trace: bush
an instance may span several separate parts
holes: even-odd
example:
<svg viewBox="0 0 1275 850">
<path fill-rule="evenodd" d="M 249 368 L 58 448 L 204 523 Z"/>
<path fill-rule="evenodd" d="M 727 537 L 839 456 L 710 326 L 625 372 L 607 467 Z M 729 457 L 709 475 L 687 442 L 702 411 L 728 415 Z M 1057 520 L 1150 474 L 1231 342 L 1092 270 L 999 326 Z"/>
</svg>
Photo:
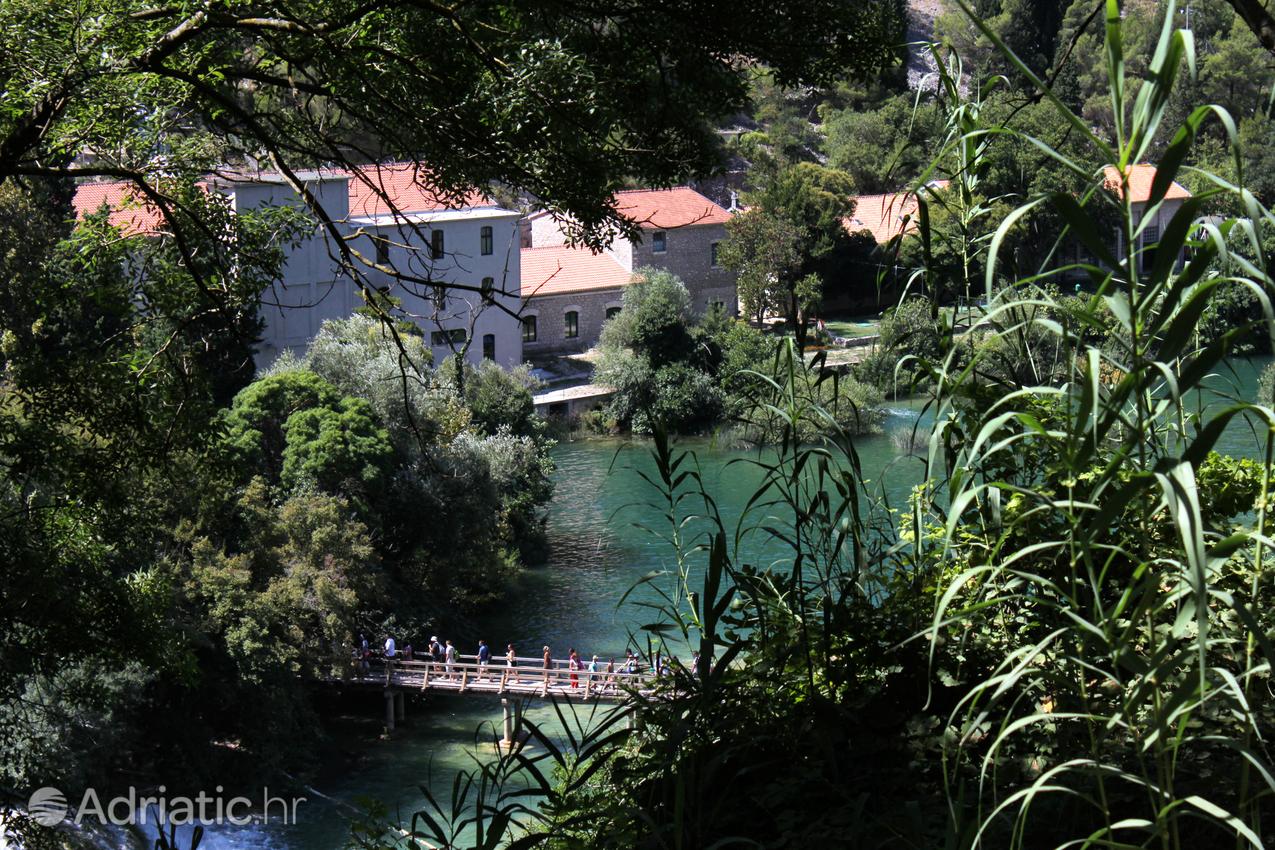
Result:
<svg viewBox="0 0 1275 850">
<path fill-rule="evenodd" d="M 919 358 L 935 362 L 942 359 L 942 319 L 934 320 L 932 304 L 925 298 L 910 298 L 885 314 L 880 323 L 879 339 L 874 350 L 855 369 L 856 379 L 873 386 L 890 398 L 905 395 L 925 382 L 921 370 L 910 360 L 903 362 L 907 358 Z"/>
<path fill-rule="evenodd" d="M 645 358 L 655 367 L 687 359 L 691 354 L 693 346 L 689 329 L 692 325 L 690 295 L 681 280 L 669 271 L 644 268 L 637 271 L 633 282 L 625 288 L 621 313 L 604 325 L 600 343 L 603 349 L 629 349 Z"/>
<path fill-rule="evenodd" d="M 652 390 L 653 404 L 648 413 L 643 410 L 635 419 L 635 430 L 650 431 L 654 421 L 661 421 L 675 432 L 690 432 L 704 428 L 720 418 L 723 407 L 721 392 L 708 374 L 683 364 L 668 364 L 654 373 Z"/>
<path fill-rule="evenodd" d="M 470 424 L 481 433 L 492 435 L 504 429 L 518 435 L 534 435 L 540 432 L 542 422 L 535 413 L 533 394 L 541 385 L 525 364 L 508 371 L 491 361 L 484 360 L 478 366 L 466 368 L 463 383 L 463 395 L 470 414 Z M 450 356 L 441 370 L 455 381 L 456 359 Z"/>
</svg>

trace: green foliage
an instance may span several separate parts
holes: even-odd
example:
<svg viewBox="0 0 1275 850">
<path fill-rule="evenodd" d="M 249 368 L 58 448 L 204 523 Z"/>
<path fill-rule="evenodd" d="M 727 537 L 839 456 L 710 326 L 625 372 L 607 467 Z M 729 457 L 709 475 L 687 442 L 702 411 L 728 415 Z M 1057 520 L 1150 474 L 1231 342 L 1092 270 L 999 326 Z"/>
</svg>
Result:
<svg viewBox="0 0 1275 850">
<path fill-rule="evenodd" d="M 920 360 L 939 361 L 942 355 L 944 325 L 933 304 L 924 298 L 908 298 L 882 316 L 879 328 L 879 338 L 872 353 L 857 366 L 855 372 L 856 377 L 891 397 L 908 395 L 919 386 L 923 386 L 927 377 L 920 365 Z"/>
<path fill-rule="evenodd" d="M 433 355 L 421 336 L 394 336 L 380 321 L 357 314 L 347 319 L 325 322 L 309 345 L 301 362 L 282 357 L 270 370 L 271 375 L 288 372 L 300 366 L 331 384 L 341 395 L 362 398 L 370 403 L 382 427 L 386 428 L 397 451 L 404 457 L 413 456 L 435 441 L 447 442 L 462 430 L 468 422 L 463 401 L 456 395 L 449 382 L 437 380 L 429 367 Z"/>
<path fill-rule="evenodd" d="M 438 7 L 320 2 L 247 8 L 90 1 L 70 13 L 54 4 L 22 0 L 0 6 L 6 100 L 0 123 L 0 551 L 0 740 L 19 742 L 62 722 L 51 700 L 23 707 L 29 689 L 50 693 L 69 658 L 103 659 L 101 692 L 117 693 L 109 671 L 153 671 L 135 684 L 156 707 L 145 753 L 115 752 L 131 769 L 213 766 L 214 755 L 233 748 L 255 761 L 255 780 L 306 751 L 309 703 L 297 682 L 277 677 L 275 690 L 239 685 L 253 647 L 300 641 L 284 628 L 290 611 L 327 653 L 371 596 L 348 605 L 357 546 L 338 532 L 372 537 L 391 585 L 472 601 L 498 594 L 512 564 L 513 517 L 533 528 L 535 507 L 496 491 L 495 481 L 531 480 L 537 500 L 548 491 L 543 442 L 511 444 L 502 432 L 471 436 L 465 402 L 426 371 L 419 338 L 354 322 L 330 330 L 304 365 L 251 382 L 261 293 L 280 278 L 283 250 L 315 221 L 289 209 L 233 214 L 225 198 L 200 186 L 223 169 L 267 167 L 290 179 L 301 169 L 397 159 L 425 162 L 443 200 L 458 200 L 496 181 L 534 195 L 544 207 L 575 222 L 576 236 L 597 247 L 616 230 L 633 231 L 614 209 L 614 188 L 627 177 L 665 186 L 715 165 L 720 141 L 706 121 L 744 106 L 748 65 L 765 62 L 778 85 L 823 84 L 847 72 L 863 77 L 896 57 L 903 19 L 900 4 L 754 3 L 718 15 L 687 7 L 652 16 L 642 3 L 604 10 L 567 9 L 551 3 Z M 127 180 L 161 221 L 152 236 L 119 231 L 100 210 L 73 227 L 72 180 Z M 368 291 L 364 266 L 333 240 L 347 280 Z M 190 581 L 196 547 L 217 599 Z M 379 488 L 376 528 L 368 529 L 355 516 Z M 45 774 L 84 775 L 60 749 Z M 484 397 L 485 428 L 513 419 Z M 299 526 L 303 509 L 314 509 L 330 533 Z M 297 572 L 295 588 L 262 566 L 273 561 Z M 83 719 L 129 720 L 85 704 Z M 369 294 L 367 306 L 383 320 L 390 303 Z M 325 574 L 328 546 L 344 573 Z M 303 477 L 335 492 L 298 488 Z"/>
<path fill-rule="evenodd" d="M 757 207 L 733 216 L 726 224 L 727 238 L 720 246 L 719 258 L 722 265 L 736 273 L 737 295 L 741 311 L 750 319 L 759 323 L 770 313 L 784 308 L 786 289 L 784 284 L 801 264 L 801 230 L 794 224 Z"/>
<path fill-rule="evenodd" d="M 823 116 L 827 152 L 831 166 L 850 174 L 856 189 L 864 195 L 894 192 L 907 184 L 925 169 L 933 152 L 928 145 L 941 132 L 941 114 L 936 105 L 928 100 L 918 103 L 914 95 L 902 92 L 868 111 L 851 108 L 824 111 Z"/>
<path fill-rule="evenodd" d="M 318 407 L 331 408 L 339 403 L 340 397 L 334 387 L 312 372 L 294 369 L 277 372 L 251 384 L 238 394 L 224 417 L 226 445 L 236 454 L 236 465 L 246 479 L 258 473 L 274 483 L 280 479 L 287 440 L 285 428 L 288 421 L 296 413 Z"/>
<path fill-rule="evenodd" d="M 1275 730 L 1275 702 L 1266 684 L 1275 652 L 1269 512 L 1275 444 L 1269 375 L 1257 401 L 1219 392 L 1213 376 L 1250 328 L 1243 322 L 1206 337 L 1199 325 L 1214 298 L 1224 308 L 1229 285 L 1252 291 L 1266 329 L 1275 327 L 1261 228 L 1275 216 L 1240 188 L 1214 181 L 1246 214 L 1196 228 L 1212 197 L 1170 206 L 1154 195 L 1145 210 L 1103 188 L 1104 170 L 1081 168 L 1083 193 L 1052 189 L 1014 202 L 1018 214 L 1046 207 L 1100 260 L 1079 265 L 1093 291 L 1067 297 L 1004 264 L 1006 222 L 984 243 L 982 280 L 989 303 L 969 311 L 968 345 L 932 303 L 901 304 L 890 341 L 915 347 L 917 370 L 933 379 L 923 477 L 905 506 L 875 503 L 849 435 L 812 390 L 828 382 L 791 351 L 756 389 L 780 436 L 771 450 L 747 461 L 761 477 L 740 518 L 722 519 L 690 453 L 674 451 L 658 428 L 653 445 L 652 501 L 667 521 L 656 533 L 669 549 L 669 571 L 641 580 L 659 596 L 662 616 L 642 629 L 650 641 L 698 649 L 713 661 L 699 678 L 678 669 L 652 700 L 637 696 L 593 730 L 571 735 L 569 750 L 546 742 L 541 753 L 515 752 L 456 786 L 483 788 L 477 821 L 534 846 L 686 846 L 1148 847 L 1265 847 L 1275 790 L 1268 741 Z M 1042 56 L 1017 57 L 1004 43 L 1041 44 L 1047 15 L 1011 23 L 999 14 L 1026 7 L 987 0 L 968 23 L 1077 136 L 1100 166 L 1141 162 L 1166 138 L 1157 190 L 1179 175 L 1212 112 L 1202 109 L 1173 122 L 1172 94 L 1190 73 L 1194 41 L 1169 22 L 1147 35 L 1147 10 L 1106 3 L 1104 59 L 1109 135 L 1034 74 Z M 971 112 L 979 103 L 954 98 L 951 147 L 981 181 L 987 125 Z M 1129 244 L 1159 212 L 1169 215 L 1152 262 L 1111 256 L 1098 227 L 1106 209 Z M 1257 461 L 1223 457 L 1214 451 L 1227 429 L 1255 434 Z M 761 534 L 770 548 L 761 566 L 740 555 L 739 544 Z M 641 707 L 644 730 L 617 736 L 617 718 Z M 538 812 L 519 807 L 528 780 L 546 802 Z M 1233 238 L 1245 241 L 1249 259 L 1223 268 Z M 958 217 L 970 224 L 974 184 L 965 184 Z M 1146 40 L 1158 45 L 1148 57 L 1124 55 Z"/>
<path fill-rule="evenodd" d="M 470 414 L 471 425 L 484 434 L 493 435 L 504 429 L 518 435 L 531 436 L 539 433 L 542 420 L 535 414 L 533 394 L 541 385 L 525 364 L 510 370 L 503 369 L 493 362 L 484 360 L 479 366 L 467 369 L 464 386 L 464 400 Z"/>
<path fill-rule="evenodd" d="M 284 424 L 285 445 L 280 481 L 287 488 L 293 491 L 312 484 L 329 493 L 374 494 L 383 486 L 390 472 L 393 453 L 387 432 L 378 426 L 369 403 L 361 399 L 345 398 L 335 407 L 313 407 L 293 413 Z"/>
<path fill-rule="evenodd" d="M 649 268 L 636 270 L 634 281 L 624 290 L 622 311 L 604 325 L 600 345 L 605 349 L 629 349 L 645 359 L 655 368 L 686 359 L 690 355 L 692 343 L 689 326 L 691 317 L 690 295 L 682 281 L 669 271 Z"/>
<path fill-rule="evenodd" d="M 20 732 L 0 739 L 0 763 L 4 783 L 10 787 L 23 789 L 47 786 L 77 788 L 109 780 L 120 757 L 137 752 L 146 728 L 147 701 L 146 692 L 156 675 L 135 661 L 114 670 L 108 658 L 90 656 L 69 662 L 56 671 L 29 679 L 19 699 L 0 704 L 0 725 Z"/>
<path fill-rule="evenodd" d="M 269 489 L 260 481 L 246 488 L 237 509 L 250 518 L 251 533 L 241 541 L 242 551 L 227 553 L 205 537 L 193 542 L 189 594 L 199 602 L 204 628 L 224 644 L 225 651 L 236 668 L 239 686 L 288 692 L 287 680 L 294 675 L 314 676 L 348 668 L 350 640 L 363 613 L 386 601 L 376 553 L 365 526 L 350 517 L 350 507 L 338 497 L 307 491 L 299 492 L 277 507 L 268 502 Z"/>
</svg>

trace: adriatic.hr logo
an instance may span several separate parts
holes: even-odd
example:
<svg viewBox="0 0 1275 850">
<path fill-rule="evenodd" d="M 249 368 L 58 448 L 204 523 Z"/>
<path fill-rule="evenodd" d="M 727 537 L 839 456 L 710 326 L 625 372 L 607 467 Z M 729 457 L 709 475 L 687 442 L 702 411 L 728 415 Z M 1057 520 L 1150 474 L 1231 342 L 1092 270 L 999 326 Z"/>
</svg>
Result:
<svg viewBox="0 0 1275 850">
<path fill-rule="evenodd" d="M 151 823 L 181 826 L 194 824 L 215 825 L 223 824 L 244 825 L 257 821 L 271 821 L 288 825 L 297 823 L 297 805 L 306 801 L 305 797 L 284 798 L 271 796 L 268 788 L 263 788 L 260 802 L 244 796 L 224 797 L 224 788 L 218 784 L 213 795 L 201 790 L 194 796 L 167 796 L 165 786 L 159 785 L 157 794 L 139 795 L 136 788 L 130 786 L 127 793 L 103 801 L 94 788 L 88 788 L 73 811 L 66 796 L 60 789 L 46 786 L 33 791 L 28 801 L 27 813 L 37 824 L 53 828 L 69 819 L 78 825 L 87 820 L 95 820 L 104 825 L 133 826 Z"/>
<path fill-rule="evenodd" d="M 68 805 L 66 797 L 59 789 L 51 787 L 42 787 L 33 792 L 29 800 L 27 810 L 33 820 L 42 825 L 50 827 L 58 825 L 66 818 L 68 811 Z"/>
</svg>

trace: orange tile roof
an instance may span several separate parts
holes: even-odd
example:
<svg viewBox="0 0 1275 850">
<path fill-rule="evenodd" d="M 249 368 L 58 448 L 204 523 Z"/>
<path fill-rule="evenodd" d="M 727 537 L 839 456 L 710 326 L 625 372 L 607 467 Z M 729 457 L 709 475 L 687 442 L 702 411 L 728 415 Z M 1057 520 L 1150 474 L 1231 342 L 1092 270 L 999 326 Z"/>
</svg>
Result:
<svg viewBox="0 0 1275 850">
<path fill-rule="evenodd" d="M 909 192 L 858 196 L 853 214 L 842 222 L 845 228 L 850 234 L 868 229 L 878 244 L 884 244 L 905 232 L 910 233 L 916 230 L 915 220 L 918 206 L 915 194 Z"/>
<path fill-rule="evenodd" d="M 349 175 L 349 209 L 352 216 L 386 215 L 396 211 L 400 213 L 428 212 L 444 209 L 459 209 L 490 205 L 491 201 L 479 192 L 472 192 L 462 197 L 446 195 L 433 185 L 428 170 L 409 163 L 392 163 L 380 165 L 374 164 L 361 167 L 354 171 L 336 173 Z"/>
<path fill-rule="evenodd" d="M 1156 166 L 1149 164 L 1139 164 L 1128 167 L 1128 182 L 1132 203 L 1145 203 L 1149 200 L 1152 186 L 1157 172 Z M 1104 183 L 1107 188 L 1118 196 L 1121 192 L 1121 183 L 1118 168 L 1108 165 L 1104 170 L 1105 179 Z M 1174 180 L 1169 187 L 1165 195 L 1166 200 L 1191 198 L 1191 193 Z"/>
<path fill-rule="evenodd" d="M 430 185 L 427 172 L 411 164 L 365 165 L 357 174 L 346 171 L 331 172 L 336 176 L 349 178 L 349 213 L 354 216 L 384 215 L 391 212 L 390 202 L 402 213 L 429 212 L 444 209 L 459 209 L 488 205 L 492 202 L 480 193 L 474 192 L 462 198 L 445 195 Z M 157 232 L 164 222 L 162 212 L 147 200 L 131 181 L 82 183 L 77 188 L 73 203 L 78 218 L 97 211 L 104 202 L 111 210 L 110 221 L 130 235 Z"/>
<path fill-rule="evenodd" d="M 158 232 L 164 221 L 162 211 L 151 202 L 130 182 L 97 182 L 80 184 L 77 188 L 73 200 L 73 206 L 78 219 L 99 211 L 104 204 L 110 209 L 109 222 L 127 235 L 150 234 Z"/>
<path fill-rule="evenodd" d="M 607 253 L 593 254 L 589 249 L 555 246 L 521 249 L 521 296 L 526 298 L 623 287 L 629 283 L 632 274 Z"/>
<path fill-rule="evenodd" d="M 912 190 L 894 193 L 858 196 L 855 200 L 855 209 L 851 216 L 843 221 L 843 226 L 851 234 L 868 229 L 878 244 L 884 244 L 899 236 L 915 232 L 918 207 L 916 194 Z M 942 180 L 929 184 L 934 188 L 946 188 L 949 181 Z"/>
<path fill-rule="evenodd" d="M 632 220 L 645 229 L 670 229 L 695 225 L 714 224 L 723 224 L 731 218 L 731 213 L 705 196 L 688 187 L 677 187 L 670 189 L 661 190 L 643 189 L 621 191 L 615 194 L 619 213 Z"/>
</svg>

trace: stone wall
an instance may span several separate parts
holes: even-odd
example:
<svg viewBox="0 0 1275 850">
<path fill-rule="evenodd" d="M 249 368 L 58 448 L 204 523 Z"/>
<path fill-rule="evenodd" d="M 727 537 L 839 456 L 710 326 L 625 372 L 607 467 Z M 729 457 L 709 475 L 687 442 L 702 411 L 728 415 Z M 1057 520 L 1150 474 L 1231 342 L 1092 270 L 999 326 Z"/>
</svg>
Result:
<svg viewBox="0 0 1275 850">
<path fill-rule="evenodd" d="M 726 268 L 712 265 L 712 244 L 723 242 L 726 237 L 725 226 L 721 224 L 704 224 L 658 231 L 643 228 L 642 242 L 632 247 L 632 269 L 649 266 L 668 270 L 678 276 L 686 285 L 691 294 L 693 309 L 698 314 L 704 313 L 714 301 L 721 302 L 730 316 L 737 313 L 735 275 Z M 657 232 L 664 232 L 666 251 L 657 253 L 653 249 L 654 237 Z"/>
<path fill-rule="evenodd" d="M 537 342 L 523 342 L 522 349 L 523 356 L 529 359 L 538 354 L 551 354 L 580 352 L 597 344 L 608 307 L 621 307 L 623 298 L 622 288 L 615 288 L 571 293 L 539 296 L 527 299 L 522 312 L 523 316 L 535 315 L 537 319 Z M 571 310 L 578 311 L 578 338 L 572 339 L 565 338 L 565 314 Z"/>
</svg>

